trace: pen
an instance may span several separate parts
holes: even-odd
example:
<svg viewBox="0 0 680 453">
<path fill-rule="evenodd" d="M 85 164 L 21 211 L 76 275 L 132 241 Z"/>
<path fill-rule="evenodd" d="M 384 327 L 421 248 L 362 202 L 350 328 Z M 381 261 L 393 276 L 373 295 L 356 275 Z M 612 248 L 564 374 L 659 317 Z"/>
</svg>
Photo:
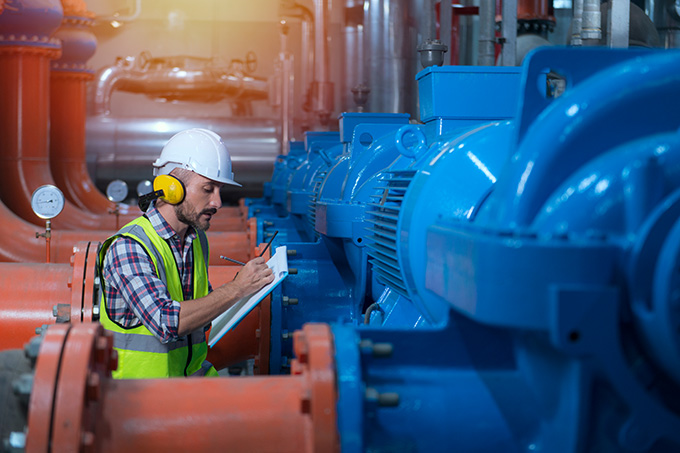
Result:
<svg viewBox="0 0 680 453">
<path fill-rule="evenodd" d="M 222 256 L 221 254 L 220 258 L 234 263 L 239 265 L 243 266 L 246 264 L 244 263 L 234 259 L 228 258 L 230 257 Z"/>
<path fill-rule="evenodd" d="M 259 256 L 262 257 L 263 255 L 269 247 L 278 233 L 278 230 L 277 230 L 270 239 L 269 241 Z"/>
</svg>

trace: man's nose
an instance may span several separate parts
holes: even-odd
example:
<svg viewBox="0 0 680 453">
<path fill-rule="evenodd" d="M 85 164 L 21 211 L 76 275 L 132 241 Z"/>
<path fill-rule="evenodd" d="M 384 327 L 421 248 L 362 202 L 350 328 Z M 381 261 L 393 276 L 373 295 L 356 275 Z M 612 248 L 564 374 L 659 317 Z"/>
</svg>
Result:
<svg viewBox="0 0 680 453">
<path fill-rule="evenodd" d="M 221 197 L 219 188 L 214 188 L 214 189 L 211 195 L 210 202 L 210 206 L 216 208 L 214 209 L 219 209 L 222 205 Z"/>
</svg>

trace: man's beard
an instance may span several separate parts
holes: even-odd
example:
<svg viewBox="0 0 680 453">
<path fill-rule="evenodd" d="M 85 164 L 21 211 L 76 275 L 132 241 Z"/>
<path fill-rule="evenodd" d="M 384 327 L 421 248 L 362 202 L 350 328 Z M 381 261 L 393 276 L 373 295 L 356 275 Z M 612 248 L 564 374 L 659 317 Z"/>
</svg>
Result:
<svg viewBox="0 0 680 453">
<path fill-rule="evenodd" d="M 206 209 L 200 212 L 196 212 L 195 207 L 186 200 L 175 206 L 175 212 L 178 219 L 181 222 L 191 226 L 196 230 L 207 231 L 210 226 L 210 220 L 200 218 L 204 214 L 209 214 L 213 215 L 218 211 L 214 208 Z"/>
</svg>

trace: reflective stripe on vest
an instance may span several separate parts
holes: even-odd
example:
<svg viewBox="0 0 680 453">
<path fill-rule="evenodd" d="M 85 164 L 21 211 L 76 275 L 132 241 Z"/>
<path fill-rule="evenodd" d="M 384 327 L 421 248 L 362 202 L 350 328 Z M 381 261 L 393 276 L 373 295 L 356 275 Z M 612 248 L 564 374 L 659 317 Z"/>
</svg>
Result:
<svg viewBox="0 0 680 453">
<path fill-rule="evenodd" d="M 102 289 L 100 320 L 103 326 L 114 334 L 114 348 L 118 351 L 119 361 L 118 369 L 112 373 L 114 378 L 149 378 L 197 375 L 217 375 L 215 370 L 206 365 L 207 347 L 205 335 L 203 328 L 197 329 L 190 334 L 175 341 L 163 344 L 143 325 L 131 328 L 124 327 L 109 318 L 106 308 L 105 291 Z M 101 270 L 106 252 L 112 243 L 121 236 L 128 237 L 140 243 L 153 261 L 157 276 L 167 285 L 169 294 L 172 299 L 180 302 L 184 300 L 179 271 L 171 250 L 166 241 L 157 234 L 147 217 L 140 217 L 127 224 L 115 235 L 105 241 L 99 253 L 99 264 Z M 208 261 L 208 244 L 204 232 L 197 231 L 198 240 L 194 240 L 192 246 L 194 256 L 193 283 L 194 288 L 193 295 L 195 299 L 208 295 L 207 265 Z"/>
</svg>

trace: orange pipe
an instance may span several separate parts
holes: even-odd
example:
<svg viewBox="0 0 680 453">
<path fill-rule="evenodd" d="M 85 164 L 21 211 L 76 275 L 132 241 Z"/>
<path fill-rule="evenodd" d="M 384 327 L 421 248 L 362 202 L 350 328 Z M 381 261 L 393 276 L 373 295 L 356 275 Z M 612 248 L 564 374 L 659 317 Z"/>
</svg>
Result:
<svg viewBox="0 0 680 453">
<path fill-rule="evenodd" d="M 20 348 L 35 335 L 35 329 L 44 324 L 54 324 L 56 319 L 52 314 L 52 307 L 65 302 L 70 302 L 71 296 L 71 289 L 67 284 L 72 277 L 73 270 L 70 266 L 62 264 L 24 264 L 16 263 L 12 264 L 2 263 L 0 267 L 0 286 L 2 290 L 2 303 L 0 303 L 0 318 L 2 322 L 0 332 L 0 350 Z"/>
<path fill-rule="evenodd" d="M 111 338 L 98 324 L 60 325 L 49 328 L 44 338 L 37 361 L 29 410 L 26 452 L 57 451 L 158 451 L 168 452 L 201 451 L 270 452 L 339 452 L 339 441 L 336 424 L 336 393 L 332 338 L 328 325 L 308 325 L 294 335 L 294 348 L 299 357 L 290 365 L 294 375 L 269 377 L 130 380 L 113 380 L 110 376 L 117 362 Z"/>
<path fill-rule="evenodd" d="M 115 204 L 107 199 L 97 188 L 91 179 L 87 170 L 85 156 L 85 130 L 86 82 L 92 79 L 92 75 L 87 73 L 59 71 L 52 69 L 50 76 L 50 166 L 55 183 L 63 192 L 66 198 L 77 207 L 95 214 L 107 215 L 115 209 Z M 121 226 L 127 223 L 125 216 L 121 214 Z"/>
<path fill-rule="evenodd" d="M 80 242 L 70 248 L 73 252 L 68 260 L 69 264 L 42 264 L 0 263 L 0 288 L 2 288 L 2 303 L 0 303 L 0 317 L 2 324 L 0 331 L 0 350 L 20 348 L 34 335 L 36 328 L 44 324 L 53 324 L 57 322 L 69 322 L 76 323 L 93 321 L 93 307 L 97 302 L 95 292 L 96 261 L 99 243 Z M 219 342 L 221 354 L 213 354 L 221 369 L 250 358 L 258 358 L 259 346 L 255 340 L 260 318 L 258 306 L 235 330 L 237 334 L 225 336 L 224 340 Z M 241 266 L 210 266 L 210 281 L 215 288 L 232 280 Z M 247 356 L 239 356 L 240 351 L 247 349 Z M 268 342 L 268 325 L 263 341 Z M 252 337 L 251 343 L 239 340 Z"/>
<path fill-rule="evenodd" d="M 0 197 L 7 206 L 20 217 L 31 223 L 42 226 L 42 221 L 36 217 L 30 206 L 31 196 L 34 190 L 44 184 L 56 184 L 51 175 L 47 150 L 48 99 L 49 59 L 59 54 L 53 49 L 22 46 L 0 46 L 0 99 L 4 99 L 0 106 L 0 157 Z M 55 229 L 98 230 L 115 230 L 126 222 L 110 214 L 97 215 L 81 210 L 67 200 L 61 214 L 52 220 L 52 224 Z M 244 223 L 240 218 L 236 221 L 228 220 L 224 224 L 239 227 Z M 219 225 L 223 221 L 218 221 L 215 226 Z"/>
</svg>

